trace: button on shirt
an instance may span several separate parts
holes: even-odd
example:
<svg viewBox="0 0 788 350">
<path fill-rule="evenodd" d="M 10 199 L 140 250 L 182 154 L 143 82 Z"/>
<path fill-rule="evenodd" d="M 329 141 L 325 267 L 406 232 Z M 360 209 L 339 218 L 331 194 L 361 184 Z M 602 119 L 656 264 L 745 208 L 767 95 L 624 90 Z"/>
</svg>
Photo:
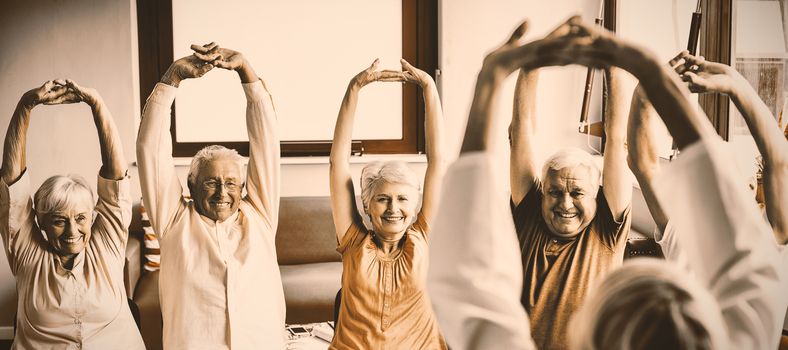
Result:
<svg viewBox="0 0 788 350">
<path fill-rule="evenodd" d="M 44 238 L 35 221 L 28 175 L 24 174 L 17 182 L 10 186 L 0 180 L 0 231 L 11 270 L 16 279 L 16 288 L 18 297 L 16 331 L 13 349 L 145 349 L 142 339 L 129 309 L 124 285 L 123 272 L 128 231 L 131 215 L 131 204 L 128 178 L 116 181 L 98 178 L 98 202 L 95 209 L 97 215 L 91 228 L 91 237 L 85 249 L 76 256 L 72 269 L 65 269 L 59 257 Z"/>
<path fill-rule="evenodd" d="M 427 262 L 429 252 L 427 241 L 429 229 L 423 215 L 419 214 L 416 220 L 407 230 L 398 250 L 388 257 L 375 244 L 370 231 L 353 223 L 344 236 L 337 249 L 343 256 L 342 297 L 337 330 L 329 349 L 446 349 L 446 345 L 440 332 L 425 289 Z"/>
<path fill-rule="evenodd" d="M 276 133 L 276 121 L 271 99 L 261 81 L 242 84 L 247 99 L 246 120 L 250 143 L 250 156 L 247 170 L 246 195 L 241 201 L 238 212 L 222 222 L 215 222 L 199 214 L 193 202 L 182 197 L 182 187 L 174 169 L 170 132 L 170 110 L 177 88 L 163 84 L 157 84 L 147 102 L 144 111 L 137 145 L 142 191 L 152 227 L 160 235 L 161 265 L 159 287 L 163 321 L 163 344 L 165 349 L 282 349 L 284 345 L 285 304 L 275 247 L 275 235 L 278 217 L 279 191 L 279 140 Z"/>
</svg>

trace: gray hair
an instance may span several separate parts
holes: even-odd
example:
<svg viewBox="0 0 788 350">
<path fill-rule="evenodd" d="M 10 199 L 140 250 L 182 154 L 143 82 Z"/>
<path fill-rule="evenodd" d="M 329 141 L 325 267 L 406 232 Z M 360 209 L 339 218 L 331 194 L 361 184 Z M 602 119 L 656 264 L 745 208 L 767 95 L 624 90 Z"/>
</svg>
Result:
<svg viewBox="0 0 788 350">
<path fill-rule="evenodd" d="M 58 211 L 65 211 L 74 209 L 77 205 L 84 204 L 89 204 L 91 211 L 95 205 L 96 201 L 94 193 L 85 179 L 78 175 L 71 174 L 67 175 L 58 175 L 48 178 L 39 188 L 34 195 L 34 203 L 36 214 L 40 216 Z"/>
<path fill-rule="evenodd" d="M 418 191 L 420 188 L 420 182 L 414 171 L 408 167 L 406 163 L 401 161 L 377 161 L 367 164 L 362 170 L 360 179 L 361 197 L 365 210 L 367 208 L 372 198 L 372 192 L 376 185 L 381 182 L 398 183 L 412 186 Z"/>
<path fill-rule="evenodd" d="M 690 275 L 673 264 L 652 258 L 640 258 L 632 260 L 622 267 L 608 274 L 590 294 L 569 326 L 574 330 L 569 336 L 575 349 L 641 349 L 650 348 L 691 349 L 713 349 L 722 348 L 726 341 L 724 323 L 717 304 L 711 293 Z"/>
<path fill-rule="evenodd" d="M 238 154 L 236 150 L 227 148 L 220 145 L 209 145 L 199 150 L 192 159 L 187 179 L 188 183 L 192 185 L 196 185 L 197 175 L 202 166 L 207 163 L 217 159 L 229 159 L 238 164 L 242 178 L 242 182 L 245 182 L 245 172 L 243 171 L 244 163 L 244 158 Z"/>
<path fill-rule="evenodd" d="M 566 168 L 574 168 L 580 166 L 588 167 L 592 174 L 592 179 L 597 185 L 601 184 L 601 171 L 594 159 L 589 153 L 581 149 L 574 147 L 568 147 L 558 151 L 549 157 L 544 163 L 542 170 L 542 175 L 541 179 L 544 181 L 550 171 L 557 171 Z"/>
</svg>

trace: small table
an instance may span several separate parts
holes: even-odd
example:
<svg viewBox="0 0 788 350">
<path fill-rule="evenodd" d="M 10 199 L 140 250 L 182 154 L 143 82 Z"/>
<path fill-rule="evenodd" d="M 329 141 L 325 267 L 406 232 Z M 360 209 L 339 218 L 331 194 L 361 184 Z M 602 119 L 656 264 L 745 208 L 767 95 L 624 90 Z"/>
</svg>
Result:
<svg viewBox="0 0 788 350">
<path fill-rule="evenodd" d="M 306 324 L 296 324 L 286 325 L 285 331 L 286 335 L 286 349 L 291 350 L 326 350 L 330 344 L 330 340 L 333 336 L 334 332 L 334 321 Z"/>
</svg>

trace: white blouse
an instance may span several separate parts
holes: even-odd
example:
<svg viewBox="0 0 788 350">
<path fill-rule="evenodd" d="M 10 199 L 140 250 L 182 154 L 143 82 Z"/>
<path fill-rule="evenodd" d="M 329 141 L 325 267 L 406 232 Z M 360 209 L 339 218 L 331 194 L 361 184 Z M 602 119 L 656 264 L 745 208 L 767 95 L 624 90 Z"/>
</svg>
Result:
<svg viewBox="0 0 788 350">
<path fill-rule="evenodd" d="M 45 239 L 35 220 L 28 174 L 24 175 L 10 187 L 0 179 L 0 231 L 11 270 L 15 277 L 18 297 L 16 331 L 13 349 L 145 349 L 143 341 L 130 311 L 124 286 L 123 271 L 129 224 L 131 220 L 131 203 L 128 178 L 115 181 L 98 177 L 98 202 L 95 209 L 97 215 L 91 229 L 92 235 L 85 249 L 76 256 L 72 270 L 64 268 L 59 257 Z"/>
</svg>

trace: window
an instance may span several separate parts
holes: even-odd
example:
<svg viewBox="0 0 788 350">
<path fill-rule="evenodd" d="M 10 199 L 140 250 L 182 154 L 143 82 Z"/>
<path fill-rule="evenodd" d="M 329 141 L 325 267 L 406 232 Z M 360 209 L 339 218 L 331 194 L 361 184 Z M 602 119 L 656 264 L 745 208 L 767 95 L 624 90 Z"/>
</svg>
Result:
<svg viewBox="0 0 788 350">
<path fill-rule="evenodd" d="M 180 0 L 138 0 L 137 4 L 140 68 L 141 104 L 172 61 L 174 56 L 180 57 L 188 53 L 188 45 L 179 42 L 185 40 L 179 30 L 184 24 L 184 16 L 176 11 L 184 6 L 198 6 L 192 2 L 187 3 Z M 391 91 L 386 91 L 389 100 L 383 103 L 397 103 L 392 107 L 379 109 L 398 110 L 394 118 L 389 118 L 396 124 L 378 128 L 383 133 L 357 132 L 353 135 L 362 139 L 354 141 L 354 153 L 418 153 L 424 151 L 423 112 L 423 103 L 419 89 L 410 84 L 392 87 L 401 90 L 401 100 L 391 101 Z M 437 1 L 401 0 L 401 50 L 396 50 L 409 62 L 429 73 L 435 73 L 437 66 Z M 361 58 L 365 63 L 354 68 L 353 74 L 343 73 L 338 89 L 332 89 L 331 93 L 337 96 L 328 107 L 321 107 L 319 115 L 311 116 L 320 120 L 321 126 L 300 132 L 297 125 L 311 125 L 307 122 L 299 122 L 292 126 L 282 125 L 282 119 L 292 117 L 279 111 L 280 127 L 288 128 L 282 132 L 282 155 L 287 156 L 312 155 L 328 155 L 331 144 L 331 132 L 345 87 L 352 75 L 359 71 L 374 58 L 374 53 Z M 220 135 L 215 139 L 201 135 L 194 136 L 183 132 L 185 123 L 177 118 L 176 111 L 186 109 L 192 105 L 179 106 L 178 102 L 174 108 L 172 128 L 174 156 L 190 157 L 206 144 L 219 144 L 236 149 L 243 154 L 248 155 L 245 127 L 234 127 L 243 130 L 241 135 Z M 338 8 L 354 2 L 326 2 L 303 0 L 298 2 L 276 3 L 254 6 L 267 6 L 269 12 L 297 10 L 301 5 L 304 14 L 317 13 L 324 20 L 327 13 L 335 17 L 345 12 L 337 9 L 330 12 L 314 9 L 331 6 Z M 321 70 L 331 73 L 332 67 L 320 63 L 328 55 L 344 55 L 340 44 L 334 52 L 313 52 L 315 64 L 309 67 L 278 64 L 274 66 L 254 64 L 255 69 L 271 84 L 268 77 L 284 71 L 301 69 L 312 70 L 319 76 Z M 263 27 L 262 22 L 244 21 L 240 23 L 211 23 L 211 28 L 233 27 L 252 32 L 260 37 L 257 41 L 264 50 L 267 42 L 274 35 L 280 40 L 294 34 L 264 33 L 259 29 Z M 369 16 L 366 20 L 391 21 L 393 14 L 367 11 Z M 287 108 L 278 103 L 287 99 L 277 94 L 281 91 L 272 88 L 277 108 Z M 376 88 L 363 90 L 359 111 L 363 106 L 365 93 L 374 94 Z M 321 74 L 336 84 L 337 77 L 327 74 Z M 240 90 L 230 92 L 233 96 L 243 98 Z M 342 21 L 336 23 L 352 22 L 352 17 Z M 210 131 L 210 123 L 201 128 Z M 292 22 L 305 20 L 297 16 Z M 357 125 L 363 116 L 357 115 Z M 320 46 L 308 42 L 303 45 Z M 385 68 L 396 68 L 389 64 Z M 224 43 L 228 48 L 234 45 Z M 276 53 L 283 56 L 290 53 Z M 243 112 L 240 117 L 243 126 Z M 395 6 L 399 1 L 393 0 Z"/>
<path fill-rule="evenodd" d="M 788 60 L 786 49 L 786 33 L 785 29 L 786 1 L 736 0 L 733 4 L 732 18 L 731 47 L 732 66 L 748 81 L 768 107 L 780 126 L 784 129 L 786 124 L 784 115 L 788 102 L 785 92 L 788 81 L 786 77 L 786 64 Z M 749 173 L 754 173 L 758 164 L 755 160 L 759 153 L 747 126 L 737 109 L 731 105 L 728 129 L 729 141 L 734 144 L 738 160 Z"/>
</svg>

